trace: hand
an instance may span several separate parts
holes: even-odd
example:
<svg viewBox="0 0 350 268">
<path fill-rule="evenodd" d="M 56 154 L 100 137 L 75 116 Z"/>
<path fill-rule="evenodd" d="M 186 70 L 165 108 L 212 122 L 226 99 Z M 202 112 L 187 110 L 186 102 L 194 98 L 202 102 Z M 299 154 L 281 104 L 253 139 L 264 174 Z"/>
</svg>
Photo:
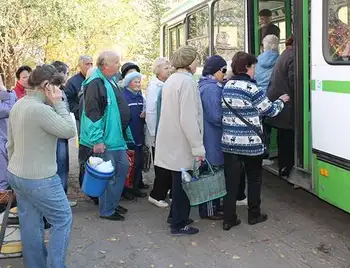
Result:
<svg viewBox="0 0 350 268">
<path fill-rule="evenodd" d="M 147 113 L 143 112 L 140 114 L 140 118 L 145 118 L 146 116 L 146 114 Z"/>
<path fill-rule="evenodd" d="M 58 102 L 62 101 L 63 95 L 62 97 L 62 92 L 59 88 L 58 86 L 51 85 L 47 85 L 45 89 L 45 94 L 47 99 L 50 103 L 54 104 Z"/>
<path fill-rule="evenodd" d="M 93 149 L 93 153 L 100 154 L 104 153 L 105 151 L 105 147 L 104 143 L 102 143 L 94 145 Z"/>
<path fill-rule="evenodd" d="M 281 100 L 286 103 L 287 102 L 291 99 L 290 98 L 288 94 L 283 94 L 285 95 L 282 95 L 278 98 Z"/>
<path fill-rule="evenodd" d="M 205 157 L 203 156 L 198 156 L 200 157 L 195 157 L 195 161 L 197 162 L 197 167 L 199 168 L 204 160 L 205 160 Z"/>
</svg>

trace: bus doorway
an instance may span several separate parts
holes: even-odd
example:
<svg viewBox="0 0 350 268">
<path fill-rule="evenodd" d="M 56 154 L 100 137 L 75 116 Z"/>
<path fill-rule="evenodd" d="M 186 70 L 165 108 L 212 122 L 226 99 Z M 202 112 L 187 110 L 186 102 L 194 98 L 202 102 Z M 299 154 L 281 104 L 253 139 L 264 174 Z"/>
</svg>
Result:
<svg viewBox="0 0 350 268">
<path fill-rule="evenodd" d="M 294 159 L 294 168 L 289 172 L 285 173 L 279 163 L 278 148 L 278 133 L 282 132 L 268 125 L 265 131 L 270 131 L 269 156 L 264 162 L 265 169 L 275 174 L 283 177 L 292 183 L 308 190 L 312 190 L 311 169 L 311 143 L 310 120 L 310 97 L 309 76 L 310 72 L 309 41 L 309 5 L 308 1 L 298 0 L 285 0 L 275 1 L 260 0 L 256 9 L 257 23 L 258 30 L 255 33 L 255 50 L 260 54 L 263 50 L 262 42 L 264 35 L 264 31 L 274 33 L 274 28 L 278 27 L 280 41 L 279 45 L 280 55 L 285 49 L 285 42 L 293 31 L 294 42 L 293 46 L 294 56 L 294 94 L 291 96 L 294 113 L 294 133 L 290 138 L 294 136 L 294 140 L 279 140 L 280 144 L 294 142 L 294 146 L 282 146 L 288 148 L 295 148 L 289 152 L 282 151 Z M 275 25 L 273 26 L 269 25 L 269 30 L 267 30 L 266 22 Z M 265 19 L 264 16 L 270 15 L 269 21 Z"/>
</svg>

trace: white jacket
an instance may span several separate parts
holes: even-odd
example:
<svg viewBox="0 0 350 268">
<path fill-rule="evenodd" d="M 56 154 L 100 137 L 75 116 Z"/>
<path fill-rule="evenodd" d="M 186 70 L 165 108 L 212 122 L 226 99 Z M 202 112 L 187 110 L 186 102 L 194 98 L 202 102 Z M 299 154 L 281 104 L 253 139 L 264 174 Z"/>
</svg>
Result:
<svg viewBox="0 0 350 268">
<path fill-rule="evenodd" d="M 156 132 L 157 116 L 157 102 L 158 96 L 164 84 L 165 83 L 159 80 L 159 79 L 155 77 L 149 83 L 148 87 L 146 91 L 146 123 L 147 127 L 146 136 L 146 144 L 151 145 L 149 146 L 154 146 Z"/>
</svg>

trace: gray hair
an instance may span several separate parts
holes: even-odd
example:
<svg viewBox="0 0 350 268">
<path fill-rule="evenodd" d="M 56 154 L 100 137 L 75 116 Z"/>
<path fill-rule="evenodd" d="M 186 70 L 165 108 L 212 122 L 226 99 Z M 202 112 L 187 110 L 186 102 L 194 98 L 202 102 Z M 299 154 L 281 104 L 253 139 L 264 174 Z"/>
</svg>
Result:
<svg viewBox="0 0 350 268">
<path fill-rule="evenodd" d="M 114 59 L 116 57 L 120 58 L 120 55 L 114 51 L 110 50 L 106 50 L 108 51 L 103 51 L 99 56 L 96 63 L 97 67 L 99 67 L 101 69 L 106 65 L 110 63 L 112 59 Z"/>
<path fill-rule="evenodd" d="M 87 55 L 83 55 L 79 57 L 79 63 L 83 62 L 84 61 L 93 61 L 93 58 L 91 56 Z"/>
<path fill-rule="evenodd" d="M 263 44 L 264 51 L 269 50 L 279 51 L 279 38 L 275 35 L 271 34 L 266 36 L 265 36 L 262 42 Z"/>
<path fill-rule="evenodd" d="M 170 66 L 170 61 L 166 58 L 161 57 L 156 59 L 153 65 L 153 73 L 156 75 L 158 75 L 160 71 L 160 68 L 165 64 L 169 64 Z"/>
</svg>

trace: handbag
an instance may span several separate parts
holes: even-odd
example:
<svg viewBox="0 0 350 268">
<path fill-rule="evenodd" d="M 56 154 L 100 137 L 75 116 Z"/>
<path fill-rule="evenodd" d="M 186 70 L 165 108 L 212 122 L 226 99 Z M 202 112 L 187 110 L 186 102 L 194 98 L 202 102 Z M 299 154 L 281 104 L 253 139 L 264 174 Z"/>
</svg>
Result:
<svg viewBox="0 0 350 268">
<path fill-rule="evenodd" d="M 265 141 L 265 137 L 263 133 L 260 128 L 257 127 L 249 122 L 241 115 L 234 109 L 229 105 L 225 99 L 224 97 L 223 100 L 223 101 L 227 108 L 237 117 L 247 126 L 257 134 L 261 140 L 265 148 L 266 146 Z"/>
<path fill-rule="evenodd" d="M 182 181 L 182 187 L 186 194 L 190 202 L 190 206 L 195 206 L 213 200 L 223 197 L 227 194 L 225 180 L 224 168 L 220 167 L 212 167 L 206 159 L 205 161 L 208 166 L 208 172 L 201 172 L 201 171 L 197 164 L 197 161 L 194 162 L 193 175 L 196 180 L 186 183 Z"/>
</svg>

